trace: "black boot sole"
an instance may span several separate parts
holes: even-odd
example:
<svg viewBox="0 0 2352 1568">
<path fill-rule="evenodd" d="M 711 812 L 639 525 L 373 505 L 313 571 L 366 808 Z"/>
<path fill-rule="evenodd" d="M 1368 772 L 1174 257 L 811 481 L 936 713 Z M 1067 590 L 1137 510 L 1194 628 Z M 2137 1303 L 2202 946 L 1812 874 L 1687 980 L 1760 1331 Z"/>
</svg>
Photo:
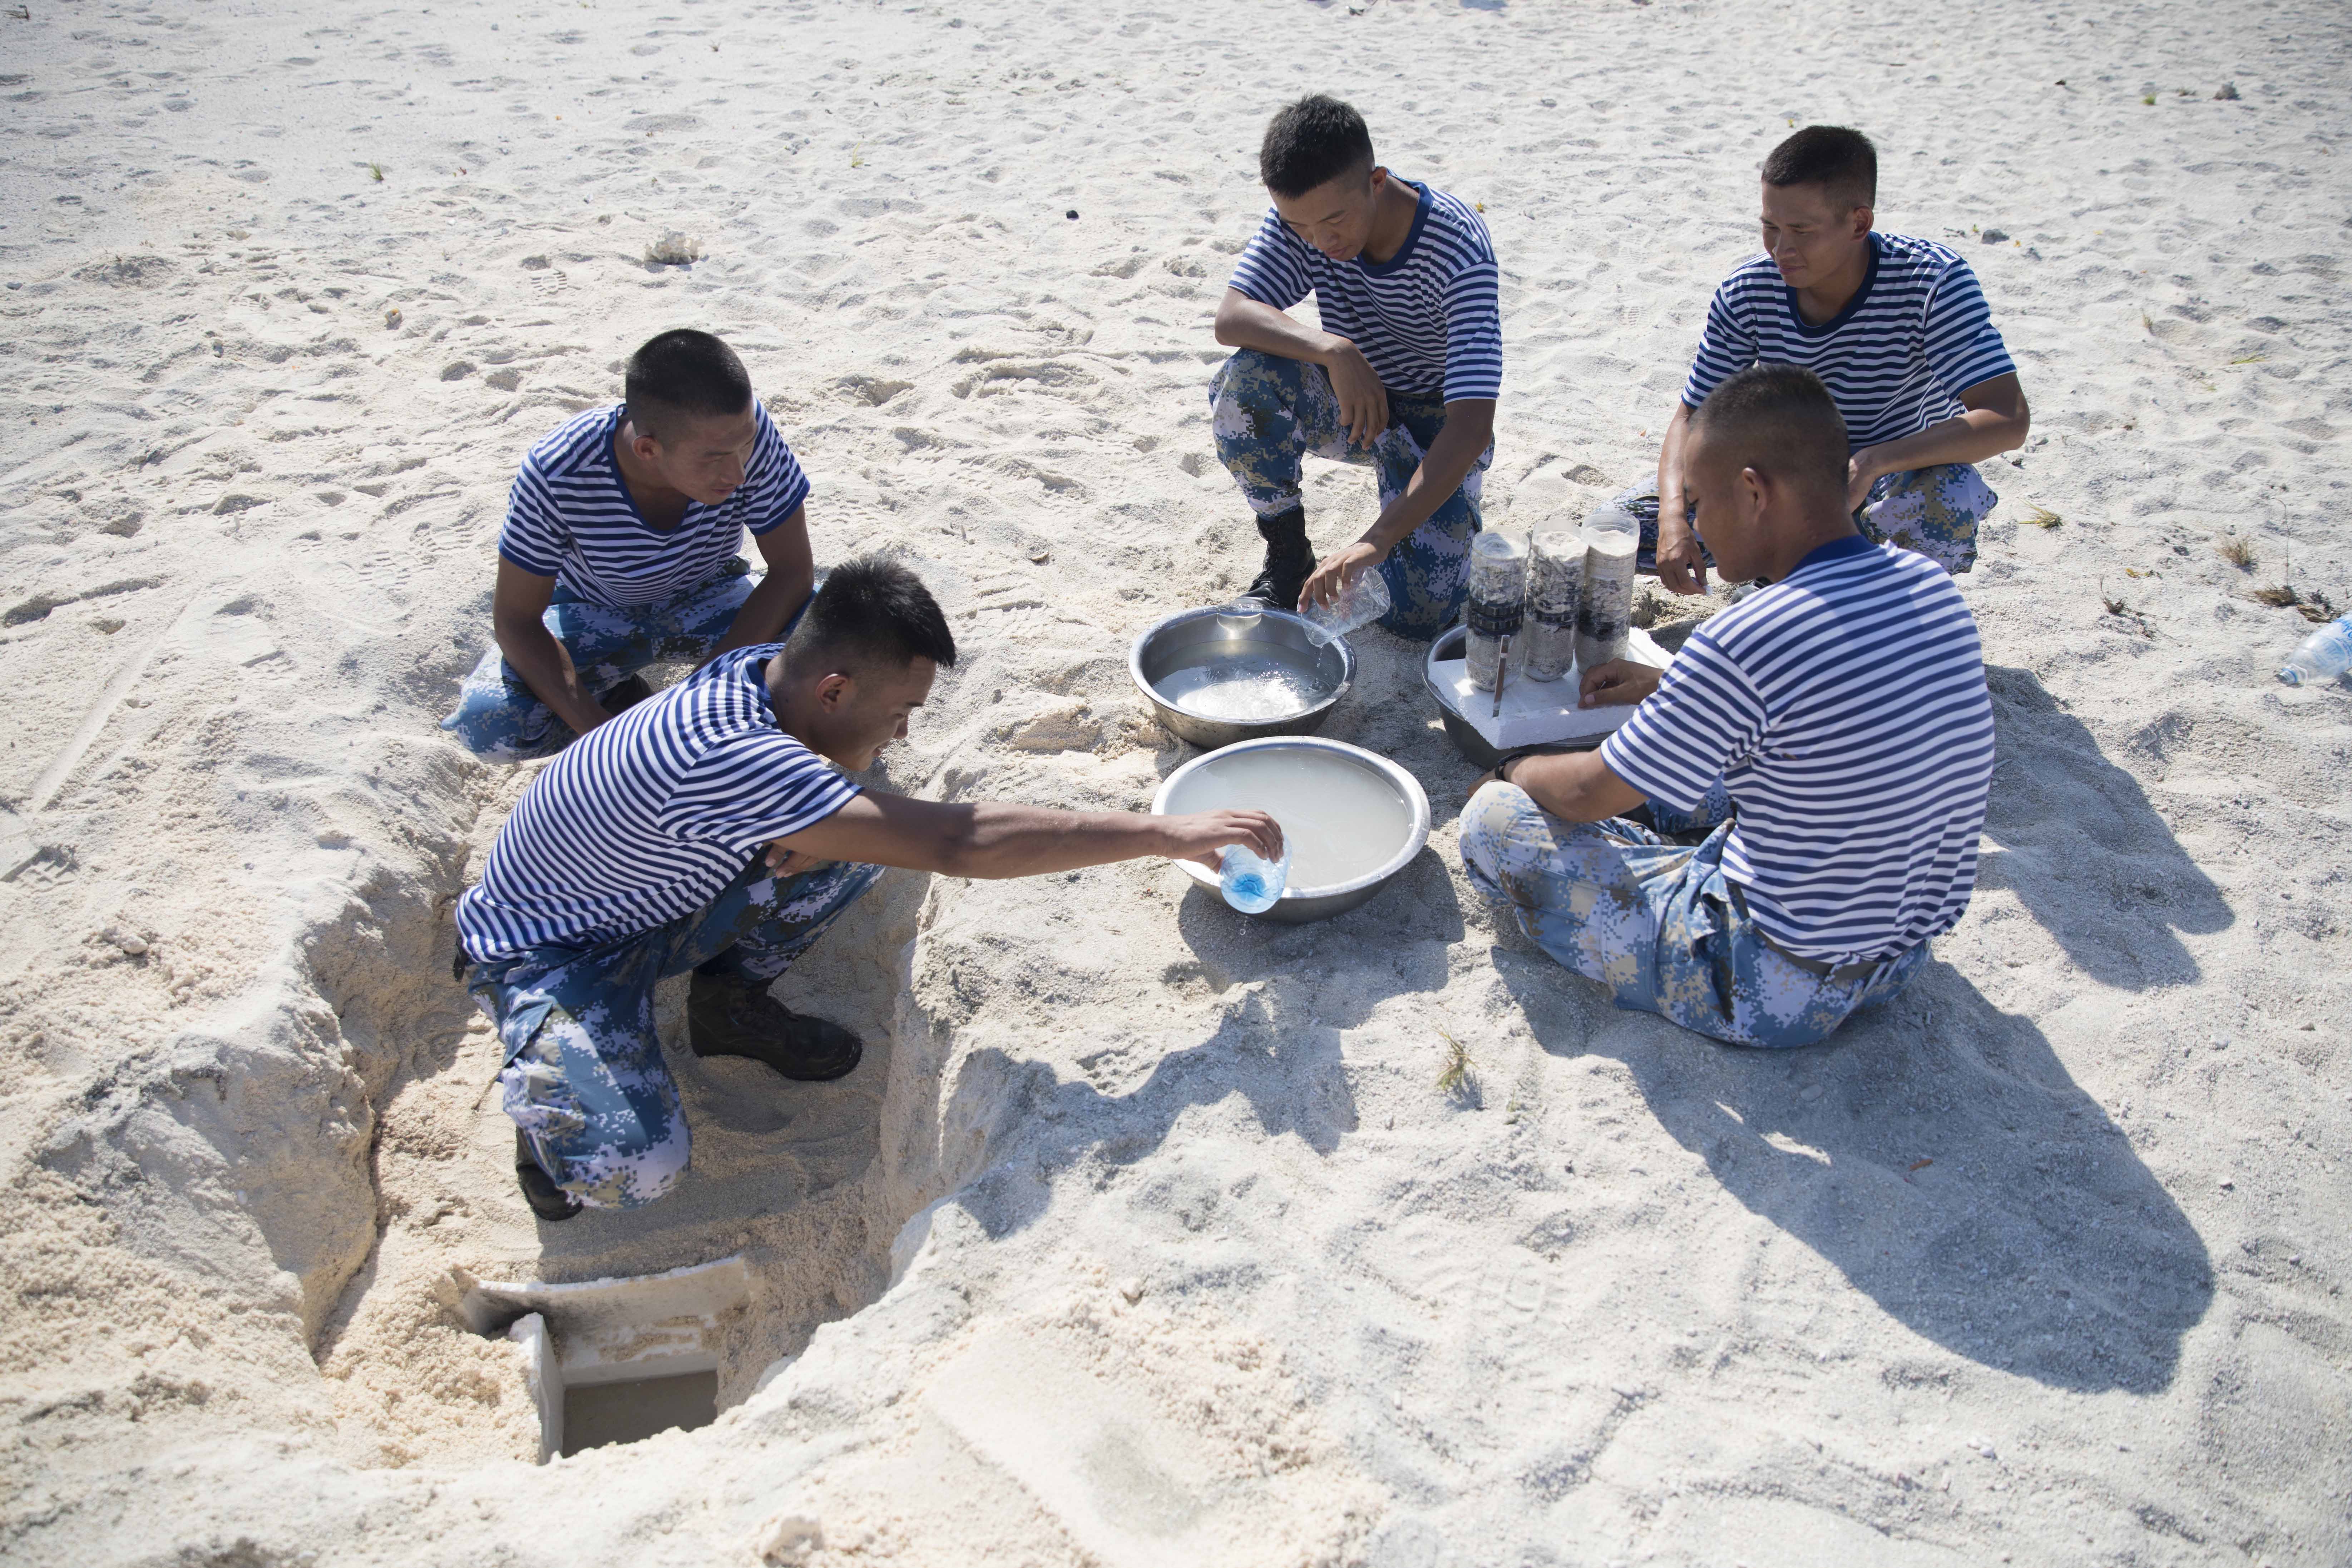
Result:
<svg viewBox="0 0 2352 1568">
<path fill-rule="evenodd" d="M 539 1163 L 524 1133 L 518 1128 L 516 1135 L 515 1168 L 519 1184 L 528 1205 L 541 1220 L 555 1224 L 575 1216 L 586 1206 L 578 1199 L 562 1191 Z"/>
</svg>

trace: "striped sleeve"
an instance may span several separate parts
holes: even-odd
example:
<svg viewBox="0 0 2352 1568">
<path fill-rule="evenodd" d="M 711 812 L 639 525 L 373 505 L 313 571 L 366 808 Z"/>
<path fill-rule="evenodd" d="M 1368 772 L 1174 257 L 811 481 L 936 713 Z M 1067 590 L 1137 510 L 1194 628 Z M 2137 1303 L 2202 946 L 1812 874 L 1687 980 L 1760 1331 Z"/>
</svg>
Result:
<svg viewBox="0 0 2352 1568">
<path fill-rule="evenodd" d="M 546 478 L 532 457 L 525 457 L 510 492 L 509 510 L 499 539 L 499 552 L 501 558 L 527 572 L 548 578 L 559 575 L 568 542 L 559 509 Z"/>
<path fill-rule="evenodd" d="M 1298 252 L 1301 247 L 1275 213 L 1270 210 L 1238 261 L 1228 286 L 1252 299 L 1281 310 L 1299 303 L 1313 289 L 1313 282 Z"/>
<path fill-rule="evenodd" d="M 1657 689 L 1601 747 L 1602 760 L 1616 775 L 1645 796 L 1682 812 L 1695 811 L 1728 766 L 1750 751 L 1769 719 L 1763 700 L 1746 674 L 1706 637 L 1704 626 L 1691 637 Z"/>
<path fill-rule="evenodd" d="M 787 521 L 805 501 L 812 488 L 795 457 L 776 428 L 765 407 L 754 402 L 758 431 L 746 488 L 756 487 L 744 513 L 744 523 L 754 536 L 765 535 Z"/>
<path fill-rule="evenodd" d="M 739 853 L 812 826 L 837 812 L 859 793 L 861 787 L 827 767 L 805 747 L 772 729 L 737 732 L 708 749 L 687 768 L 657 816 L 656 826 L 676 837 L 714 843 Z"/>
<path fill-rule="evenodd" d="M 1979 281 L 1966 261 L 1956 258 L 1937 282 L 1926 307 L 1924 352 L 1931 371 L 1947 390 L 1955 395 L 2000 375 L 2015 374 L 2016 368 L 1992 320 Z"/>
<path fill-rule="evenodd" d="M 1502 352 L 1498 300 L 1498 268 L 1490 257 L 1465 265 L 1449 279 L 1442 302 L 1447 326 L 1444 400 L 1499 399 L 1502 373 Z"/>
<path fill-rule="evenodd" d="M 1736 373 L 1757 363 L 1760 353 L 1754 334 L 1744 324 L 1735 303 L 1742 274 L 1737 271 L 1717 289 L 1711 301 L 1699 348 L 1682 394 L 1682 402 L 1695 411 L 1717 385 Z"/>
</svg>

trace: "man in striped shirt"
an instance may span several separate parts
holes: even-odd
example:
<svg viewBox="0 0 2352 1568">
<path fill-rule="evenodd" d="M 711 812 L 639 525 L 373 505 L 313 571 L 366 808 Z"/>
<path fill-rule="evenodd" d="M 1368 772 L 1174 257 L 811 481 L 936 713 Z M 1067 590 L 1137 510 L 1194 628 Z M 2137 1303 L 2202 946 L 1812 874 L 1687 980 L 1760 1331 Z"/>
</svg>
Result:
<svg viewBox="0 0 2352 1568">
<path fill-rule="evenodd" d="M 768 988 L 888 866 L 973 879 L 1038 875 L 1158 854 L 1216 863 L 1218 850 L 1236 843 L 1279 859 L 1281 830 L 1265 812 L 1234 809 L 1172 816 L 1057 811 L 998 803 L 945 805 L 866 792 L 829 766 L 862 772 L 908 725 L 956 647 L 938 604 L 905 567 L 869 558 L 834 569 L 788 640 L 719 653 L 691 677 L 590 731 L 533 780 L 499 831 L 478 883 L 458 900 L 458 973 L 496 1023 L 503 1047 L 502 1105 L 518 1128 L 516 1171 L 526 1199 L 541 1218 L 558 1222 L 585 1206 L 638 1206 L 668 1193 L 687 1170 L 690 1138 L 655 1027 L 654 991 L 660 978 L 691 972 L 687 1042 L 697 1057 L 744 1056 L 799 1081 L 836 1079 L 856 1068 L 863 1047 L 846 1027 L 785 1010 Z"/>
<path fill-rule="evenodd" d="M 1501 366 L 1496 264 L 1485 225 L 1469 204 L 1379 167 L 1364 120 L 1349 106 L 1318 94 L 1285 108 L 1266 128 L 1259 163 L 1273 206 L 1240 258 L 1215 319 L 1216 341 L 1237 350 L 1212 380 L 1213 426 L 1220 458 L 1240 484 L 1265 544 L 1265 565 L 1248 592 L 1282 610 L 1328 601 L 1368 569 L 1381 573 L 1392 606 L 1381 624 L 1402 637 L 1432 638 L 1455 619 L 1465 595 L 1469 543 L 1481 526 L 1477 503 L 1491 446 Z M 1300 482 L 1305 454 L 1376 468 L 1382 510 L 1360 538 L 1318 561 L 1307 537 Z M 1312 290 L 1318 303 L 1319 331 L 1286 314 Z"/>
<path fill-rule="evenodd" d="M 1654 1012 L 1715 1038 L 1749 1046 L 1792 1047 L 1822 1040 L 1855 1009 L 1895 992 L 1926 960 L 1928 940 L 1953 926 L 1969 901 L 1993 762 L 1994 733 L 1976 625 L 1948 574 L 1917 553 L 1863 538 L 1846 508 L 1848 437 L 1830 393 L 1808 370 L 1753 366 L 1723 378 L 1688 424 L 1682 445 L 1684 487 L 1696 528 L 1727 576 L 1771 584 L 1699 626 L 1666 672 L 1617 661 L 1586 673 L 1583 701 L 1641 704 L 1597 752 L 1514 756 L 1475 793 L 1462 817 L 1461 851 L 1475 883 L 1516 906 L 1525 932 L 1556 960 L 1612 988 L 1619 1006 Z M 1704 841 L 1680 844 L 1623 816 L 1646 799 L 1654 826 Z"/>
<path fill-rule="evenodd" d="M 758 400 L 740 360 L 709 332 L 676 329 L 647 341 L 628 361 L 623 405 L 583 413 L 534 444 L 521 462 L 501 536 L 492 612 L 495 643 L 463 685 L 458 708 L 442 722 L 480 757 L 509 762 L 549 755 L 647 694 L 639 670 L 663 658 L 696 658 L 782 637 L 809 594 L 814 574 L 803 509 L 809 483 Z M 748 528 L 768 568 L 763 577 L 749 574 L 738 552 Z"/>
<path fill-rule="evenodd" d="M 1640 516 L 1661 583 L 1675 593 L 1705 592 L 1706 561 L 1686 519 L 1684 443 L 1692 414 L 1727 375 L 1754 363 L 1807 367 L 1829 387 L 1849 432 L 1846 501 L 1866 537 L 1899 543 L 1958 574 L 1972 568 L 1978 528 L 1999 500 L 1972 465 L 2025 442 L 2031 415 L 2018 375 L 1970 267 L 1951 249 L 1926 240 L 1873 231 L 1877 172 L 1874 147 L 1859 131 L 1812 125 L 1782 141 L 1763 164 L 1760 227 L 1765 254 L 1745 260 L 1716 291 L 1691 373 L 1663 437 L 1656 491 L 1619 497 Z"/>
</svg>

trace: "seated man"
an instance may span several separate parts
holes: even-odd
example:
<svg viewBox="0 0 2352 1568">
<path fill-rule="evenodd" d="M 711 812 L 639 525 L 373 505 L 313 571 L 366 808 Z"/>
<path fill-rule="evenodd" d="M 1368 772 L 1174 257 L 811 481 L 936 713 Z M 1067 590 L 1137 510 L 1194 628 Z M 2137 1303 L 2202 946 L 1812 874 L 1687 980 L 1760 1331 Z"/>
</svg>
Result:
<svg viewBox="0 0 2352 1568">
<path fill-rule="evenodd" d="M 1663 440 L 1655 493 L 1638 490 L 1619 498 L 1637 513 L 1661 583 L 1675 594 L 1706 592 L 1706 561 L 1687 521 L 1683 447 L 1692 413 L 1727 375 L 1754 363 L 1810 368 L 1828 387 L 1849 432 L 1846 501 L 1867 538 L 1901 544 L 1957 574 L 1973 567 L 1978 527 L 1999 500 L 1971 465 L 2024 443 L 2031 415 L 2014 367 L 1969 266 L 1947 247 L 1872 229 L 1877 171 L 1874 145 L 1858 131 L 1812 125 L 1782 141 L 1762 165 L 1761 234 L 1766 254 L 1744 261 L 1715 292 L 1696 361 Z"/>
<path fill-rule="evenodd" d="M 1469 544 L 1481 525 L 1476 503 L 1491 446 L 1501 366 L 1496 265 L 1486 226 L 1470 205 L 1376 166 L 1368 128 L 1352 107 L 1316 95 L 1284 109 L 1266 128 L 1259 163 L 1274 206 L 1240 259 L 1215 319 L 1217 342 L 1238 348 L 1212 381 L 1213 430 L 1220 458 L 1239 482 L 1266 545 L 1264 567 L 1248 592 L 1282 610 L 1328 600 L 1367 568 L 1382 573 L 1392 605 L 1380 624 L 1400 637 L 1430 639 L 1454 621 L 1465 598 Z M 1377 467 L 1382 511 L 1359 540 L 1318 563 L 1307 538 L 1300 484 L 1304 454 Z M 1323 330 L 1311 330 L 1285 312 L 1314 291 Z"/>
<path fill-rule="evenodd" d="M 464 683 L 458 706 L 441 724 L 484 759 L 509 762 L 550 755 L 647 693 L 637 671 L 665 658 L 697 658 L 780 637 L 808 597 L 814 574 L 803 505 L 810 485 L 753 393 L 742 363 L 718 337 L 680 329 L 650 339 L 628 361 L 623 405 L 584 413 L 540 440 L 523 458 L 499 541 L 492 618 L 495 644 Z M 768 567 L 765 576 L 749 575 L 738 552 L 748 527 Z"/>
<path fill-rule="evenodd" d="M 1895 992 L 1927 958 L 1928 940 L 1957 922 L 1972 889 L 1995 747 L 1976 625 L 1949 576 L 1921 555 L 1862 538 L 1844 503 L 1848 440 L 1832 398 L 1810 371 L 1756 366 L 1725 377 L 1694 416 L 1682 442 L 1683 476 L 1697 529 L 1727 576 L 1772 584 L 1700 624 L 1666 672 L 1619 661 L 1586 675 L 1585 701 L 1640 701 L 1640 708 L 1595 752 L 1512 757 L 1474 795 L 1462 817 L 1461 849 L 1474 882 L 1517 906 L 1522 929 L 1555 959 L 1612 989 L 1619 1006 L 1651 1012 L 1733 1044 L 1789 1047 L 1822 1040 L 1855 1009 Z M 1714 826 L 1694 848 L 1619 817 L 1646 797 L 1660 827 Z"/>
<path fill-rule="evenodd" d="M 1278 858 L 1281 830 L 1265 813 L 1234 809 L 1170 817 L 1116 813 L 1080 814 L 1000 804 L 945 805 L 866 793 L 825 764 L 863 771 L 907 725 L 956 647 L 937 603 L 906 568 L 869 558 L 834 570 L 789 641 L 720 653 L 691 677 L 587 733 L 531 782 L 501 827 L 478 883 L 457 903 L 460 975 L 497 1024 L 504 1052 L 503 1108 L 518 1125 L 517 1170 L 527 1200 L 542 1219 L 563 1220 L 585 1205 L 631 1207 L 662 1197 L 687 1169 L 689 1134 L 655 1032 L 654 991 L 658 979 L 692 971 L 688 1042 L 697 1056 L 747 1056 L 793 1079 L 820 1082 L 849 1073 L 862 1055 L 858 1038 L 841 1026 L 788 1012 L 767 989 L 888 866 L 983 879 L 1061 871 L 1154 854 L 1214 862 L 1216 850 L 1236 843 Z"/>
</svg>

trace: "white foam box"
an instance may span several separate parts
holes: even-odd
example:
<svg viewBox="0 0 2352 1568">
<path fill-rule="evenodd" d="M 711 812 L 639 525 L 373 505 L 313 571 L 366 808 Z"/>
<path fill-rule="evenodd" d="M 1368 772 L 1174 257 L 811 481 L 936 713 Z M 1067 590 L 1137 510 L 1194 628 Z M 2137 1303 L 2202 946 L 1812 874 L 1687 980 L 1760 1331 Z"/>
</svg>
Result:
<svg viewBox="0 0 2352 1568">
<path fill-rule="evenodd" d="M 1555 682 L 1533 682 L 1511 671 L 1506 679 L 1498 714 L 1491 689 L 1475 689 L 1466 672 L 1466 659 L 1432 661 L 1433 688 L 1489 743 L 1500 752 L 1543 744 L 1595 743 L 1623 723 L 1634 710 L 1632 705 L 1615 705 L 1586 709 L 1577 706 L 1582 673 L 1578 668 Z M 1632 661 L 1664 668 L 1673 658 L 1642 628 L 1631 628 L 1626 657 Z"/>
</svg>

